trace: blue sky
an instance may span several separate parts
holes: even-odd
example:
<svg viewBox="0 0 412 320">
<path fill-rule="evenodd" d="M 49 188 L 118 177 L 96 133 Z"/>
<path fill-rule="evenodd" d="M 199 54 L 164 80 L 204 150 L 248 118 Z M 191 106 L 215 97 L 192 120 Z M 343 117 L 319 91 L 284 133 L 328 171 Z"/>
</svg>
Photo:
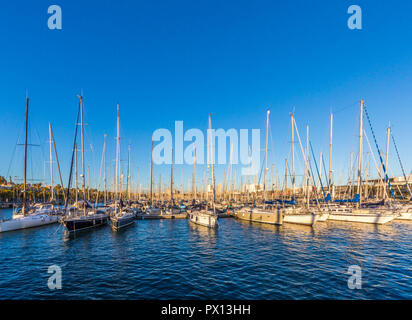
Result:
<svg viewBox="0 0 412 320">
<path fill-rule="evenodd" d="M 365 99 L 381 149 L 385 149 L 386 126 L 391 123 L 405 169 L 409 172 L 412 160 L 410 123 L 412 118 L 411 104 L 412 100 L 412 3 L 404 1 L 199 1 L 54 1 L 3 1 L 0 8 L 0 38 L 3 44 L 0 53 L 0 124 L 1 140 L 0 175 L 21 176 L 22 148 L 18 146 L 10 171 L 9 166 L 24 119 L 26 89 L 29 94 L 33 138 L 44 146 L 33 150 L 44 160 L 33 161 L 33 178 L 49 178 L 43 169 L 47 158 L 48 122 L 52 123 L 65 181 L 68 173 L 78 100 L 76 96 L 83 89 L 86 116 L 87 164 L 91 166 L 93 184 L 97 180 L 104 133 L 108 134 L 108 162 L 115 158 L 114 146 L 116 103 L 120 102 L 122 146 L 122 159 L 127 160 L 127 143 L 131 144 L 133 173 L 139 166 L 141 182 L 147 183 L 150 163 L 151 134 L 158 128 L 174 128 L 174 120 L 183 120 L 185 129 L 194 128 L 206 129 L 208 113 L 212 113 L 213 128 L 265 128 L 265 109 L 270 108 L 273 143 L 269 155 L 269 166 L 274 163 L 282 177 L 284 159 L 290 156 L 290 129 L 289 112 L 294 111 L 302 137 L 305 125 L 309 123 L 311 140 L 317 154 L 328 151 L 329 127 L 329 112 L 335 112 L 333 164 L 336 182 L 347 179 L 350 151 L 357 153 L 359 99 Z M 61 5 L 63 17 L 63 30 L 48 30 L 47 25 L 47 7 L 52 4 Z M 363 10 L 363 30 L 350 30 L 347 26 L 347 8 L 352 4 L 358 4 Z M 392 144 L 390 156 L 391 170 L 397 175 L 402 174 Z M 161 172 L 163 182 L 169 179 L 169 167 L 163 166 L 155 168 L 156 182 Z M 190 179 L 192 167 L 185 167 L 184 172 L 186 185 Z M 176 167 L 176 182 L 180 184 L 181 167 Z M 226 167 L 217 168 L 218 181 Z M 303 164 L 300 160 L 296 170 L 302 173 Z M 199 182 L 204 174 L 199 167 Z"/>
</svg>

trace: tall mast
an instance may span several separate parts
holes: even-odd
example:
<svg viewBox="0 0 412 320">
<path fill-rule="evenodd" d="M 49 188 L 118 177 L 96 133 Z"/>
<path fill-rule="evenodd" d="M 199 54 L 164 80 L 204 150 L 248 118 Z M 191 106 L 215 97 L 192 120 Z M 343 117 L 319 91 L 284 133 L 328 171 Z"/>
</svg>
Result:
<svg viewBox="0 0 412 320">
<path fill-rule="evenodd" d="M 153 155 L 154 141 L 152 140 L 151 158 L 151 162 L 150 179 L 150 201 L 151 207 L 153 204 Z"/>
<path fill-rule="evenodd" d="M 171 174 L 170 187 L 170 191 L 172 205 L 174 203 L 173 192 L 173 182 L 174 184 L 173 177 L 173 146 L 171 149 Z"/>
<path fill-rule="evenodd" d="M 265 149 L 265 153 L 264 172 L 264 179 L 263 196 L 265 202 L 266 200 L 266 182 L 267 164 L 267 157 L 268 139 L 268 133 L 269 117 L 270 111 L 268 108 L 267 112 L 266 123 L 266 130 Z"/>
<path fill-rule="evenodd" d="M 359 130 L 360 128 L 359 134 L 360 132 L 359 139 L 359 146 L 358 165 L 358 171 L 357 190 L 357 194 L 358 192 L 360 198 L 359 199 L 361 198 L 361 186 L 362 166 L 362 162 L 363 142 L 363 109 L 364 101 L 363 98 L 360 102 L 360 125 Z M 359 202 L 357 206 L 359 206 L 360 200 L 359 201 Z"/>
<path fill-rule="evenodd" d="M 306 169 L 305 172 L 306 179 L 305 183 L 306 195 L 307 206 L 309 207 L 309 127 L 307 124 L 306 131 L 306 158 L 305 165 Z"/>
<path fill-rule="evenodd" d="M 389 142 L 391 130 L 390 125 L 389 125 L 387 129 L 387 136 L 386 151 L 385 160 L 385 164 L 386 172 L 388 169 L 388 162 L 389 146 Z M 383 196 L 385 200 L 387 198 L 386 191 L 386 182 L 384 185 L 384 194 Z"/>
<path fill-rule="evenodd" d="M 77 204 L 78 200 L 78 175 L 77 158 L 78 158 L 77 151 L 77 143 L 76 141 L 74 145 L 75 151 L 74 149 L 75 155 L 75 159 L 74 157 L 75 165 L 75 201 Z"/>
<path fill-rule="evenodd" d="M 51 188 L 51 203 L 54 199 L 54 195 L 53 182 L 53 170 L 52 147 L 52 138 L 51 125 L 49 121 L 49 142 L 50 160 L 50 168 Z"/>
<path fill-rule="evenodd" d="M 84 133 L 83 114 L 83 98 L 80 94 L 79 99 L 80 97 L 80 102 L 81 122 L 80 121 L 81 128 L 81 139 L 82 159 L 82 188 L 83 198 L 85 202 L 86 200 L 85 181 L 85 167 L 84 148 Z M 86 211 L 86 206 L 84 206 L 84 214 Z"/>
<path fill-rule="evenodd" d="M 137 177 L 136 181 L 137 191 L 136 189 L 137 193 L 137 201 L 141 200 L 140 199 L 140 187 L 139 172 L 139 166 L 137 169 Z"/>
<path fill-rule="evenodd" d="M 209 168 L 210 160 L 211 156 L 210 155 L 209 142 L 210 144 L 209 137 L 209 131 L 207 135 L 208 136 L 207 141 L 207 156 L 206 173 L 206 186 L 205 184 L 206 190 L 206 200 L 208 203 L 209 197 Z"/>
<path fill-rule="evenodd" d="M 211 165 L 212 182 L 213 192 L 213 207 L 215 213 L 215 203 L 216 199 L 215 188 L 215 184 L 214 167 L 214 163 L 213 144 L 213 136 L 211 128 L 211 113 L 209 113 L 209 128 L 211 141 L 210 142 L 210 147 Z"/>
<path fill-rule="evenodd" d="M 251 169 L 250 170 L 251 165 L 251 161 L 250 157 L 251 153 L 250 144 L 248 146 L 248 166 L 249 170 L 248 181 L 247 200 L 249 202 L 250 183 Z"/>
<path fill-rule="evenodd" d="M 285 158 L 285 173 L 284 186 L 285 196 L 287 192 L 287 173 L 288 169 L 287 162 L 287 158 Z"/>
<path fill-rule="evenodd" d="M 292 175 L 292 182 L 293 196 L 293 200 L 295 197 L 295 165 L 294 167 L 295 162 L 294 155 L 294 115 L 295 114 L 291 113 L 291 126 L 292 132 L 291 130 L 292 138 Z"/>
<path fill-rule="evenodd" d="M 30 98 L 26 97 L 26 106 L 25 125 L 25 134 L 24 153 L 24 181 L 23 198 L 23 202 L 22 213 L 25 214 L 27 203 L 26 205 L 27 198 L 26 193 L 27 189 L 26 184 L 27 186 L 27 146 L 28 140 L 27 142 L 28 136 L 28 119 L 29 103 L 29 99 Z"/>
<path fill-rule="evenodd" d="M 57 149 L 53 133 L 51 126 L 51 123 L 50 125 L 51 139 L 53 143 L 55 155 L 56 157 L 57 166 L 60 180 L 61 187 L 63 190 L 63 194 L 65 202 L 66 202 L 66 196 L 64 192 L 63 182 L 61 174 L 60 166 L 57 151 Z"/>
<path fill-rule="evenodd" d="M 87 194 L 87 198 L 89 202 L 90 200 L 90 165 L 88 165 L 88 179 Z"/>
<path fill-rule="evenodd" d="M 331 194 L 332 190 L 331 184 L 332 182 L 332 145 L 333 127 L 333 113 L 331 113 L 330 116 L 330 139 L 329 158 L 329 169 L 328 184 L 329 190 L 328 188 L 328 193 Z"/>
<path fill-rule="evenodd" d="M 368 198 L 369 194 L 368 186 L 369 184 L 369 156 L 369 152 L 367 152 L 366 157 L 366 169 L 365 178 L 366 182 L 365 186 L 365 190 L 364 194 L 366 199 Z"/>
<path fill-rule="evenodd" d="M 352 196 L 352 187 L 354 179 L 354 165 L 353 156 L 353 152 L 351 152 L 350 155 L 350 170 L 349 175 L 350 188 L 349 190 L 351 198 Z"/>
<path fill-rule="evenodd" d="M 130 143 L 128 146 L 128 165 L 127 182 L 127 195 L 128 199 L 126 200 L 130 201 Z"/>
<path fill-rule="evenodd" d="M 82 188 L 83 196 L 84 200 L 86 200 L 85 185 L 85 173 L 84 154 L 84 136 L 83 117 L 83 97 L 81 96 L 79 96 L 80 100 L 80 107 L 81 117 L 81 121 L 80 126 L 81 124 L 81 141 L 82 161 L 82 176 L 81 174 L 82 180 Z"/>
<path fill-rule="evenodd" d="M 195 144 L 193 141 L 193 167 L 192 184 L 192 189 L 194 200 L 196 201 L 197 192 L 196 189 L 196 155 Z"/>
<path fill-rule="evenodd" d="M 106 186 L 107 188 L 106 175 L 106 142 L 107 134 L 104 134 L 104 152 L 103 150 L 104 158 L 104 179 L 103 177 L 104 185 L 104 205 L 106 204 L 107 200 L 107 191 Z"/>
<path fill-rule="evenodd" d="M 119 104 L 117 104 L 117 116 L 116 129 L 117 127 L 116 134 L 116 164 L 115 183 L 115 188 L 116 198 L 118 198 L 119 192 L 120 174 L 119 176 L 120 169 L 120 165 L 119 161 L 120 157 L 119 155 L 120 151 L 119 134 L 120 129 L 119 128 L 119 121 L 120 123 L 119 116 Z"/>
</svg>

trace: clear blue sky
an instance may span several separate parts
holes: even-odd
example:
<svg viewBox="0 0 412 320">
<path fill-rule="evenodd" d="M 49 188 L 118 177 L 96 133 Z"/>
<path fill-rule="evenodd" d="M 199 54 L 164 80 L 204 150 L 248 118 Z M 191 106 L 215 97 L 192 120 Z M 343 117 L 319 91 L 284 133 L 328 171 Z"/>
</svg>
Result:
<svg viewBox="0 0 412 320">
<path fill-rule="evenodd" d="M 328 152 L 329 112 L 335 112 L 333 165 L 337 182 L 342 171 L 346 180 L 350 151 L 357 152 L 358 116 L 358 101 L 365 98 L 381 148 L 385 149 L 386 126 L 391 123 L 406 171 L 410 172 L 412 161 L 411 141 L 412 65 L 412 3 L 404 0 L 384 1 L 213 1 L 26 1 L 2 1 L 0 8 L 0 37 L 2 45 L 0 52 L 0 175 L 6 175 L 24 119 L 26 89 L 30 98 L 32 134 L 44 147 L 32 150 L 47 159 L 48 122 L 52 122 L 65 182 L 68 173 L 78 100 L 76 96 L 83 88 L 87 127 L 87 145 L 92 144 L 94 152 L 87 150 L 86 157 L 95 181 L 98 174 L 104 133 L 108 134 L 108 161 L 114 159 L 114 146 L 116 103 L 120 103 L 123 159 L 127 160 L 126 144 L 131 143 L 133 171 L 140 167 L 142 183 L 148 181 L 152 131 L 158 128 L 174 128 L 174 120 L 183 120 L 185 128 L 207 128 L 207 114 L 212 112 L 213 128 L 264 128 L 266 108 L 270 107 L 274 149 L 270 144 L 269 165 L 274 162 L 282 176 L 284 159 L 290 156 L 290 137 L 289 112 L 294 109 L 302 137 L 305 124 L 309 124 L 311 138 L 316 153 Z M 47 29 L 47 7 L 52 4 L 61 5 L 63 15 L 63 30 Z M 352 4 L 360 5 L 363 11 L 363 30 L 350 30 L 347 26 L 347 8 Z M 21 176 L 22 148 L 18 146 L 10 174 Z M 33 165 L 33 178 L 43 178 L 43 161 Z M 162 172 L 164 181 L 169 179 L 169 168 L 165 166 L 155 168 L 156 178 Z M 392 172 L 401 174 L 395 153 L 390 153 Z M 185 184 L 190 179 L 191 167 L 185 169 Z M 176 167 L 176 182 L 180 184 L 181 168 Z M 224 168 L 217 168 L 218 180 Z M 303 165 L 301 161 L 296 170 L 301 172 Z M 203 173 L 199 172 L 199 182 Z"/>
</svg>

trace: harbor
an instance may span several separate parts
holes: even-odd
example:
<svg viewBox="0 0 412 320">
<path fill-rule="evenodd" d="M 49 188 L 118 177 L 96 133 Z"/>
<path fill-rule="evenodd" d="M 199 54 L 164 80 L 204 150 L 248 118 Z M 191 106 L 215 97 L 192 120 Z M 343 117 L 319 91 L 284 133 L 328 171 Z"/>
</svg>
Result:
<svg viewBox="0 0 412 320">
<path fill-rule="evenodd" d="M 220 219 L 218 231 L 189 223 L 187 220 L 141 220 L 123 232 L 113 233 L 108 225 L 66 240 L 64 232 L 55 225 L 34 229 L 27 229 L 19 233 L 0 233 L 0 265 L 3 275 L 0 279 L 0 299 L 410 299 L 410 270 L 411 252 L 410 248 L 412 223 L 393 223 L 381 225 L 329 222 L 312 227 L 289 224 L 274 226 L 266 224 L 253 224 L 232 219 Z M 351 291 L 347 285 L 347 270 L 349 265 L 360 265 L 363 269 L 363 290 Z M 46 284 L 49 276 L 46 269 L 51 265 L 62 265 L 62 290 L 49 290 Z M 2 216 L 11 214 L 2 210 Z"/>
<path fill-rule="evenodd" d="M 0 299 L 209 299 L 327 299 L 332 296 L 336 299 L 410 299 L 409 261 L 412 257 L 409 249 L 412 233 L 412 207 L 409 181 L 405 174 L 405 185 L 397 185 L 397 194 L 393 188 L 396 181 L 387 177 L 388 160 L 384 163 L 380 154 L 381 167 L 376 181 L 370 185 L 359 157 L 357 180 L 353 174 L 347 185 L 335 187 L 331 174 L 321 179 L 307 130 L 306 145 L 303 149 L 293 113 L 291 117 L 292 141 L 292 172 L 286 171 L 283 187 L 268 186 L 267 170 L 263 170 L 263 186 L 251 192 L 250 177 L 246 185 L 231 183 L 231 175 L 223 177 L 223 187 L 217 192 L 214 162 L 206 166 L 207 182 L 205 187 L 196 182 L 196 151 L 193 147 L 193 167 L 191 190 L 185 192 L 174 185 L 174 163 L 170 163 L 170 183 L 168 188 L 154 182 L 153 141 L 148 192 L 133 192 L 130 181 L 130 148 L 129 144 L 127 166 L 121 165 L 119 104 L 117 108 L 116 158 L 111 191 L 107 188 L 106 171 L 106 134 L 100 164 L 99 187 L 91 191 L 86 179 L 84 155 L 83 100 L 80 96 L 67 188 L 53 188 L 53 151 L 61 180 L 57 150 L 50 124 L 50 186 L 36 192 L 27 180 L 27 138 L 29 98 L 26 102 L 24 169 L 24 182 L 20 186 L 9 183 L 6 192 L 14 197 L 14 201 L 3 201 L 0 211 L 0 268 L 8 275 L 0 279 Z M 42 268 L 50 264 L 64 267 L 64 289 L 56 293 L 36 282 L 42 280 Z M 355 293 L 348 289 L 345 273 L 353 265 L 366 269 L 362 283 L 364 290 Z M 300 185 L 296 185 L 294 139 L 296 133 L 304 160 L 305 173 Z M 263 167 L 267 169 L 269 109 L 266 116 L 266 136 Z M 362 154 L 363 124 L 361 116 L 358 154 Z M 25 265 L 17 275 L 8 269 L 17 263 Z M 80 140 L 80 180 L 78 176 L 77 141 Z M 116 279 L 116 286 L 107 285 L 107 279 Z M 332 128 L 329 152 L 332 157 Z M 27 280 L 35 274 L 39 275 L 38 280 Z M 212 122 L 210 113 L 208 119 L 210 133 Z M 213 158 L 213 143 L 208 143 Z M 312 166 L 316 166 L 318 176 L 314 175 Z M 227 173 L 231 173 L 232 165 L 230 160 Z M 127 174 L 125 184 L 124 180 L 124 168 Z M 361 99 L 360 112 L 364 111 Z"/>
<path fill-rule="evenodd" d="M 270 301 L 297 300 L 412 300 L 412 150 L 410 143 L 412 46 L 405 40 L 412 38 L 412 3 L 396 0 L 389 7 L 368 0 L 360 5 L 317 1 L 277 2 L 262 0 L 254 2 L 187 2 L 91 1 L 44 4 L 24 1 L 18 6 L 6 2 L 0 12 L 6 46 L 0 53 L 0 135 L 0 303 L 10 300 L 117 300 L 143 300 L 131 307 L 138 311 L 141 305 L 160 316 L 204 317 L 241 315 L 259 319 L 265 306 L 271 311 L 278 309 Z M 91 307 L 90 310 L 123 310 L 114 306 Z M 289 311 L 309 309 L 284 304 Z"/>
</svg>

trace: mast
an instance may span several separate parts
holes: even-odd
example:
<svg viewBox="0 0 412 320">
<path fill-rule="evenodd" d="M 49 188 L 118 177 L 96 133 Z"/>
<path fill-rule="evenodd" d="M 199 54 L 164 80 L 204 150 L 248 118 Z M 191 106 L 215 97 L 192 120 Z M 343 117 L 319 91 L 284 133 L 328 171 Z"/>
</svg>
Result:
<svg viewBox="0 0 412 320">
<path fill-rule="evenodd" d="M 106 142 L 107 134 L 104 134 L 104 149 L 103 153 L 104 157 L 104 176 L 103 180 L 104 182 L 104 205 L 106 205 L 107 199 L 107 191 L 106 186 L 107 188 L 106 179 Z"/>
<path fill-rule="evenodd" d="M 90 201 L 90 165 L 88 165 L 88 180 L 87 195 L 88 201 Z"/>
<path fill-rule="evenodd" d="M 171 174 L 170 187 L 170 191 L 172 205 L 174 203 L 173 192 L 173 181 L 174 183 L 173 178 L 173 146 L 171 149 Z"/>
<path fill-rule="evenodd" d="M 263 196 L 265 202 L 266 200 L 266 182 L 267 164 L 267 157 L 268 139 L 268 133 L 269 117 L 270 111 L 268 108 L 267 112 L 266 123 L 266 133 L 265 146 L 265 150 L 264 175 L 264 179 Z"/>
<path fill-rule="evenodd" d="M 120 170 L 119 155 L 120 151 L 119 134 L 120 129 L 119 128 L 120 121 L 119 118 L 119 104 L 117 104 L 117 116 L 116 129 L 117 127 L 116 134 L 116 164 L 115 183 L 115 187 L 116 199 L 120 198 L 119 197 L 119 191 L 120 176 L 119 174 Z"/>
<path fill-rule="evenodd" d="M 287 176 L 288 167 L 287 162 L 287 158 L 285 158 L 285 175 L 284 182 L 284 186 L 285 196 L 287 192 L 287 178 L 288 174 Z"/>
<path fill-rule="evenodd" d="M 216 199 L 215 188 L 215 184 L 214 167 L 214 163 L 213 144 L 213 136 L 211 128 L 211 113 L 209 113 L 209 127 L 211 140 L 210 142 L 210 146 L 211 164 L 212 184 L 213 190 L 213 208 L 215 214 L 215 203 Z"/>
<path fill-rule="evenodd" d="M 366 177 L 365 178 L 366 182 L 365 187 L 365 191 L 364 193 L 366 200 L 369 196 L 369 192 L 368 188 L 369 184 L 369 152 L 367 152 L 366 157 L 366 175 L 365 173 Z"/>
<path fill-rule="evenodd" d="M 153 154 L 154 142 L 152 139 L 151 161 L 150 179 L 150 204 L 152 207 L 153 203 Z"/>
<path fill-rule="evenodd" d="M 60 167 L 57 151 L 57 149 L 51 124 L 49 124 L 50 126 L 51 138 L 53 142 L 54 150 L 56 158 L 57 165 L 58 169 L 61 186 L 62 190 L 63 188 L 63 194 L 65 202 L 66 200 L 66 196 L 64 192 L 63 180 L 62 179 Z"/>
<path fill-rule="evenodd" d="M 79 98 L 80 100 L 80 109 L 81 123 L 80 121 L 81 129 L 81 140 L 82 160 L 82 188 L 83 198 L 85 202 L 86 200 L 85 181 L 85 167 L 84 148 L 84 133 L 83 114 L 83 98 L 80 94 Z M 84 205 L 84 214 L 86 214 L 86 205 Z"/>
<path fill-rule="evenodd" d="M 295 197 L 295 170 L 294 147 L 294 115 L 295 114 L 291 113 L 291 126 L 292 132 L 291 130 L 292 138 L 292 176 L 292 182 L 293 200 Z"/>
<path fill-rule="evenodd" d="M 130 143 L 128 146 L 128 164 L 127 181 L 127 187 L 126 185 L 127 191 L 127 198 L 128 196 L 127 200 L 130 201 Z"/>
<path fill-rule="evenodd" d="M 250 170 L 251 165 L 251 161 L 250 156 L 251 153 L 250 144 L 248 146 L 248 166 L 249 170 L 248 181 L 247 200 L 249 202 L 250 183 L 251 169 Z"/>
<path fill-rule="evenodd" d="M 329 181 L 328 185 L 329 189 L 328 188 L 328 193 L 331 194 L 332 190 L 331 184 L 332 180 L 332 145 L 333 127 L 333 113 L 331 113 L 330 116 L 330 139 L 329 158 L 329 174 L 328 181 Z"/>
<path fill-rule="evenodd" d="M 75 159 L 74 157 L 75 165 L 75 201 L 77 204 L 78 200 L 78 179 L 77 181 L 78 176 L 77 159 L 78 158 L 77 153 L 77 142 L 75 142 L 74 145 Z"/>
<path fill-rule="evenodd" d="M 207 148 L 207 156 L 206 173 L 206 202 L 208 202 L 209 198 L 209 171 L 210 155 L 209 142 L 210 144 L 209 137 L 209 133 L 208 131 Z"/>
<path fill-rule="evenodd" d="M 322 180 L 322 169 L 325 169 L 322 167 L 323 161 L 323 152 L 321 151 L 320 153 L 319 164 L 320 162 L 319 167 L 319 177 L 321 183 Z M 317 189 L 318 193 L 319 192 L 321 187 L 320 185 Z M 326 172 L 326 169 L 325 170 Z"/>
<path fill-rule="evenodd" d="M 361 179 L 362 173 L 362 162 L 363 142 L 363 109 L 364 101 L 363 98 L 360 102 L 360 129 L 359 134 L 360 132 L 359 139 L 359 145 L 358 166 L 358 173 L 357 188 L 357 192 L 359 195 L 359 203 L 357 204 L 358 208 L 361 201 L 361 183 L 362 177 Z"/>
<path fill-rule="evenodd" d="M 139 166 L 137 169 L 137 177 L 136 181 L 137 191 L 136 189 L 137 193 L 137 201 L 141 200 L 140 199 L 140 187 L 139 172 Z"/>
<path fill-rule="evenodd" d="M 52 138 L 51 125 L 49 121 L 49 143 L 50 161 L 50 168 L 51 188 L 51 202 L 53 202 L 54 198 L 53 180 L 53 167 L 52 162 L 53 164 L 52 153 Z"/>
<path fill-rule="evenodd" d="M 309 127 L 307 124 L 306 129 L 306 155 L 305 168 L 306 166 L 305 173 L 306 180 L 305 182 L 306 200 L 307 207 L 309 207 Z"/>
<path fill-rule="evenodd" d="M 193 167 L 192 184 L 192 189 L 194 200 L 195 202 L 196 200 L 197 193 L 196 190 L 196 180 L 195 182 L 196 176 L 195 166 L 196 162 L 196 155 L 195 144 L 193 141 Z"/>
<path fill-rule="evenodd" d="M 388 169 L 388 162 L 389 146 L 389 142 L 391 131 L 390 124 L 387 129 L 387 139 L 386 148 L 385 163 L 385 167 L 387 171 Z M 385 199 L 387 198 L 386 189 L 386 182 L 384 185 L 384 193 L 383 198 Z"/>
<path fill-rule="evenodd" d="M 29 103 L 29 99 L 30 98 L 26 97 L 26 106 L 25 125 L 25 134 L 24 153 L 24 180 L 23 199 L 23 203 L 22 212 L 25 216 L 26 212 L 25 213 L 26 209 L 27 203 L 26 204 L 27 198 L 26 194 L 27 188 L 27 146 L 28 140 L 27 142 L 28 136 L 28 121 Z"/>
</svg>

